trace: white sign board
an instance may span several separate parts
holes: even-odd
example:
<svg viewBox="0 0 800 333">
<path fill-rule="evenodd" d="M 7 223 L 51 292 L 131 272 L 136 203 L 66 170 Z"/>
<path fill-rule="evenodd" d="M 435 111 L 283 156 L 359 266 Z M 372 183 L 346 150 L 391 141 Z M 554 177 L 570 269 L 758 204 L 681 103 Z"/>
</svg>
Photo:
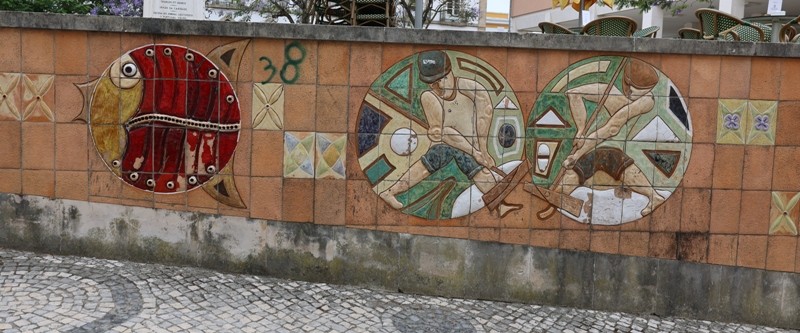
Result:
<svg viewBox="0 0 800 333">
<path fill-rule="evenodd" d="M 144 0 L 143 7 L 143 16 L 146 17 L 174 19 L 197 20 L 205 20 L 205 1 L 197 0 Z"/>
<path fill-rule="evenodd" d="M 769 0 L 767 11 L 768 15 L 785 15 L 785 11 L 783 13 L 781 9 L 783 0 Z"/>
</svg>

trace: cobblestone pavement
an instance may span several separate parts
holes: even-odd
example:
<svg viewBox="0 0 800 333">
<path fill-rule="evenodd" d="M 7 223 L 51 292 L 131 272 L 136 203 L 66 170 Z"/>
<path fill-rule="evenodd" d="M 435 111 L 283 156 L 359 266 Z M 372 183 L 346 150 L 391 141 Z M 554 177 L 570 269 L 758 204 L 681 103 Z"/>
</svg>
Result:
<svg viewBox="0 0 800 333">
<path fill-rule="evenodd" d="M 0 332 L 343 332 L 662 332 L 783 332 L 773 328 L 672 318 L 665 318 L 545 306 L 418 296 L 381 292 L 358 288 L 289 281 L 256 276 L 224 274 L 203 269 L 134 263 L 88 258 L 44 255 L 0 249 Z"/>
</svg>

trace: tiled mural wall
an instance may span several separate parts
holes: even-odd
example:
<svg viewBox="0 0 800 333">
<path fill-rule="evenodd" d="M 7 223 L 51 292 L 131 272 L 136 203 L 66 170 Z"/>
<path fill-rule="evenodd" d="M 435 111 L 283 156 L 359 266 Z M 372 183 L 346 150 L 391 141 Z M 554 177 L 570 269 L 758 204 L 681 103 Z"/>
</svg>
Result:
<svg viewBox="0 0 800 333">
<path fill-rule="evenodd" d="M 794 132 L 800 119 L 800 90 L 794 79 L 800 74 L 800 59 L 656 54 L 603 54 L 552 50 L 284 40 L 126 34 L 15 29 L 0 29 L 0 152 L 0 192 L 294 222 L 335 225 L 398 232 L 796 272 L 800 270 L 800 249 L 797 244 L 800 192 L 800 140 Z"/>
</svg>

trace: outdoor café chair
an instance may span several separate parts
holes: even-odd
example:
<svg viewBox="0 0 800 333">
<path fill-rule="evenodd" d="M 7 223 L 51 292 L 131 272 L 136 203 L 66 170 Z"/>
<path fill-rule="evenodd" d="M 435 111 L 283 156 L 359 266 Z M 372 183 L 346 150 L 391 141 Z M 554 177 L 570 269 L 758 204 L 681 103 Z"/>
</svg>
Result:
<svg viewBox="0 0 800 333">
<path fill-rule="evenodd" d="M 585 35 L 606 36 L 610 36 L 631 37 L 637 28 L 637 23 L 633 20 L 629 18 L 621 16 L 611 16 L 607 17 L 599 18 L 590 22 L 582 29 L 581 34 Z"/>
<path fill-rule="evenodd" d="M 701 40 L 703 39 L 703 35 L 701 31 L 697 29 L 691 28 L 683 28 L 678 30 L 678 34 L 681 39 L 694 39 Z"/>
<path fill-rule="evenodd" d="M 703 39 L 710 40 L 749 41 L 767 41 L 771 33 L 771 28 L 761 24 L 747 22 L 720 11 L 711 9 L 704 8 L 696 11 L 696 15 L 700 22 L 703 35 Z"/>
<path fill-rule="evenodd" d="M 798 17 L 792 20 L 783 26 L 779 32 L 779 37 L 781 42 L 786 43 L 795 43 L 800 42 L 800 35 L 794 25 L 798 24 L 800 19 L 800 15 Z"/>
<path fill-rule="evenodd" d="M 565 34 L 574 35 L 575 33 L 565 27 L 555 23 L 549 22 L 540 22 L 538 26 L 541 29 L 542 33 L 549 34 Z"/>
<path fill-rule="evenodd" d="M 656 26 L 652 26 L 647 28 L 646 28 L 636 31 L 633 33 L 633 37 L 638 38 L 644 37 L 655 38 L 657 34 L 657 33 L 660 29 L 660 27 Z"/>
</svg>

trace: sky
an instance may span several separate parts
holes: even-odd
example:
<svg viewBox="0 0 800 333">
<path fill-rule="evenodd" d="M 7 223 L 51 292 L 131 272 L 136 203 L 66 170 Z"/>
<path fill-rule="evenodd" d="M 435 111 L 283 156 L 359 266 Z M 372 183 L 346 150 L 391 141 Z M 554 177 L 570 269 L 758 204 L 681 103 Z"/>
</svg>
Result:
<svg viewBox="0 0 800 333">
<path fill-rule="evenodd" d="M 487 12 L 493 12 L 508 13 L 509 11 L 509 6 L 510 0 L 488 0 L 487 5 Z"/>
</svg>

